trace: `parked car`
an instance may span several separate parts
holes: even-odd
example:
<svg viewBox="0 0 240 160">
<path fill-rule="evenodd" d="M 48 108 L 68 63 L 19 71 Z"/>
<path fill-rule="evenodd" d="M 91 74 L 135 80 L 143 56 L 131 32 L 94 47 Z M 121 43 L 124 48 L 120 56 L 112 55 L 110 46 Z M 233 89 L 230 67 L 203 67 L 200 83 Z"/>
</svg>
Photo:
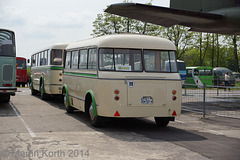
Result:
<svg viewBox="0 0 240 160">
<path fill-rule="evenodd" d="M 235 77 L 236 82 L 240 82 L 240 73 L 236 72 L 234 73 L 233 73 Z"/>
<path fill-rule="evenodd" d="M 214 85 L 217 86 L 223 86 L 225 85 L 224 76 L 227 71 L 228 73 L 229 77 L 230 75 L 230 81 L 229 79 L 230 86 L 235 86 L 235 77 L 233 73 L 230 69 L 223 67 L 217 67 L 215 68 L 214 69 Z"/>
</svg>

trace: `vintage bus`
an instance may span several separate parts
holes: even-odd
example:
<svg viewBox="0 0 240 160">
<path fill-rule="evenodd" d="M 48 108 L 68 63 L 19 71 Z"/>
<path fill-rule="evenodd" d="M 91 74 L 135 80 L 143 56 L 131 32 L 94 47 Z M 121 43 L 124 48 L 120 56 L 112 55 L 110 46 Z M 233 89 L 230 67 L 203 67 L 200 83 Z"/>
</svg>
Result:
<svg viewBox="0 0 240 160">
<path fill-rule="evenodd" d="M 62 95 L 62 79 L 63 63 L 65 51 L 67 44 L 54 44 L 39 51 L 35 53 L 31 56 L 31 72 L 30 85 L 31 93 L 36 96 L 37 92 L 40 92 L 41 99 L 45 99 L 49 97 L 49 95 Z"/>
<path fill-rule="evenodd" d="M 203 66 L 198 66 L 196 67 L 186 67 L 187 72 L 186 83 L 187 84 L 192 84 L 199 88 L 202 87 L 203 87 L 204 83 L 209 86 L 213 86 L 214 82 L 213 67 Z"/>
<path fill-rule="evenodd" d="M 16 84 L 16 54 L 15 37 L 15 33 L 12 31 L 4 29 L 0 29 L 0 100 L 6 103 L 9 102 L 11 94 L 13 96 L 14 96 L 16 91 L 17 91 Z"/>
<path fill-rule="evenodd" d="M 20 57 L 16 57 L 16 86 L 19 87 L 20 87 L 21 84 L 23 88 L 24 86 L 25 88 L 25 84 L 27 84 L 27 80 L 28 76 L 27 71 L 27 63 L 26 58 Z"/>
<path fill-rule="evenodd" d="M 176 49 L 173 43 L 168 40 L 157 37 L 134 34 L 118 34 L 114 35 L 108 35 L 96 38 L 81 41 L 70 44 L 66 49 L 66 54 L 65 65 L 63 75 L 63 88 L 64 104 L 68 113 L 72 113 L 76 109 L 84 112 L 89 115 L 91 124 L 95 126 L 101 125 L 102 117 L 118 117 L 122 118 L 129 117 L 154 117 L 156 123 L 160 126 L 167 126 L 168 123 L 175 120 L 175 116 L 179 116 L 181 112 L 181 79 L 178 72 L 175 53 Z M 172 61 L 169 67 L 165 67 L 167 61 Z"/>
</svg>

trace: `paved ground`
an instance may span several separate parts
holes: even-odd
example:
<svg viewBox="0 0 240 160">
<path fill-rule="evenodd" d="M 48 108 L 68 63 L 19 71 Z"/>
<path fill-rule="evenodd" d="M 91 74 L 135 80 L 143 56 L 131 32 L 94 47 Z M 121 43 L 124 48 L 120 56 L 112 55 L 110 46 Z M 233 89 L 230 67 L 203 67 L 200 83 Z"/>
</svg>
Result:
<svg viewBox="0 0 240 160">
<path fill-rule="evenodd" d="M 47 101 L 43 101 L 37 96 L 30 95 L 30 90 L 26 88 L 19 88 L 16 96 L 11 97 L 11 102 L 7 104 L 0 103 L 0 159 L 76 159 L 80 160 L 119 159 L 155 160 L 170 159 L 195 159 L 199 160 L 212 159 L 239 159 L 240 137 L 240 124 L 238 119 L 232 119 L 217 117 L 207 117 L 207 119 L 201 119 L 202 116 L 186 112 L 177 118 L 175 122 L 171 122 L 167 128 L 158 128 L 154 123 L 153 118 L 127 119 L 108 120 L 102 128 L 95 128 L 90 125 L 88 118 L 83 113 L 79 112 L 72 114 L 67 114 L 60 100 L 56 98 Z"/>
</svg>

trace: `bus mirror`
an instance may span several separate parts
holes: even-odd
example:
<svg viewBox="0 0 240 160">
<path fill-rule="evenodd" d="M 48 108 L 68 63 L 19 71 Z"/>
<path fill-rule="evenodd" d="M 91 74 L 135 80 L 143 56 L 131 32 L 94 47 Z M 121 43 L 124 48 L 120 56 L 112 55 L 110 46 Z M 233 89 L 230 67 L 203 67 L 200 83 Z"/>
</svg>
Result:
<svg viewBox="0 0 240 160">
<path fill-rule="evenodd" d="M 30 59 L 27 59 L 27 63 L 30 63 Z"/>
</svg>

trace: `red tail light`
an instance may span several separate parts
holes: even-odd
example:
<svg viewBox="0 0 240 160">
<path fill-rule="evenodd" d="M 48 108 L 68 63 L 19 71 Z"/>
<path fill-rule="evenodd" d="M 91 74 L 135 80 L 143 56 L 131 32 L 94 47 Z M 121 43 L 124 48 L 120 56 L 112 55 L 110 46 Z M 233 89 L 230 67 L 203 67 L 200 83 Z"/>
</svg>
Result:
<svg viewBox="0 0 240 160">
<path fill-rule="evenodd" d="M 3 87 L 12 87 L 12 84 L 3 84 Z"/>
<path fill-rule="evenodd" d="M 119 96 L 116 95 L 114 98 L 117 102 L 120 98 L 119 97 Z"/>
<path fill-rule="evenodd" d="M 177 98 L 178 97 L 174 96 L 171 98 L 175 101 Z"/>
</svg>

